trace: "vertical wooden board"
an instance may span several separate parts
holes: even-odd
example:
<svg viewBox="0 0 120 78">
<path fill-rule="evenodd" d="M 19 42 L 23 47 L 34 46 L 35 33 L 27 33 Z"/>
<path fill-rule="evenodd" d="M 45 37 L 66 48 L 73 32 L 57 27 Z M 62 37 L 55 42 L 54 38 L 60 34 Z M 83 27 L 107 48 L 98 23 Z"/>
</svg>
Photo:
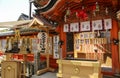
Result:
<svg viewBox="0 0 120 78">
<path fill-rule="evenodd" d="M 120 61 L 120 40 L 119 42 L 119 63 Z M 120 39 L 120 30 L 118 33 L 119 41 Z"/>
</svg>

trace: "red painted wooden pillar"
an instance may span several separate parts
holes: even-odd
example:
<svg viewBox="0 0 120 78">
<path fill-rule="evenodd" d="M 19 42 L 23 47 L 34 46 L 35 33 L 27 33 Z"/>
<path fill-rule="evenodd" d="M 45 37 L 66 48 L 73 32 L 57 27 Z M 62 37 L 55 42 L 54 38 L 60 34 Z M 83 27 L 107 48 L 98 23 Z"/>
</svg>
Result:
<svg viewBox="0 0 120 78">
<path fill-rule="evenodd" d="M 62 55 L 64 59 L 66 56 L 66 34 L 67 33 L 63 32 L 63 24 L 61 27 L 61 40 L 64 42 L 62 46 Z"/>
<path fill-rule="evenodd" d="M 112 65 L 113 73 L 120 73 L 119 58 L 118 60 L 119 55 L 118 57 L 119 54 L 118 45 L 114 45 L 113 40 L 114 39 L 118 39 L 118 30 L 119 30 L 118 26 L 118 22 L 117 21 L 113 19 L 112 22 L 111 36 L 112 44 Z"/>
<path fill-rule="evenodd" d="M 57 27 L 56 31 L 59 32 L 60 39 L 63 41 L 62 50 L 62 57 L 65 58 L 66 56 L 66 34 L 67 33 L 63 32 L 63 24 L 61 24 L 61 25 Z"/>
</svg>

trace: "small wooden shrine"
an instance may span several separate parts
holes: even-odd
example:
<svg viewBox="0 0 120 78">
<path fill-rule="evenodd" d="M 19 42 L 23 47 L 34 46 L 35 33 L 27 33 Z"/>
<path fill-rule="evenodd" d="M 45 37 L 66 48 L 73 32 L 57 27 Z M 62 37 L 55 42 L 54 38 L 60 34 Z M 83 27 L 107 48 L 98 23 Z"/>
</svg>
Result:
<svg viewBox="0 0 120 78">
<path fill-rule="evenodd" d="M 14 31 L 11 35 L 7 35 L 4 41 L 5 41 L 4 45 L 6 46 L 0 46 L 2 47 L 6 48 L 5 49 L 6 60 L 2 62 L 2 78 L 8 77 L 12 77 L 15 76 L 15 78 L 24 78 L 29 77 L 34 74 L 32 73 L 39 75 L 45 72 L 50 71 L 55 71 L 53 70 L 55 69 L 51 68 L 51 64 L 52 64 L 50 59 L 51 57 L 54 61 L 52 53 L 53 54 L 52 50 L 54 48 L 50 45 L 52 45 L 52 38 L 50 38 L 50 34 L 54 32 L 54 30 L 50 24 L 43 23 L 41 19 L 34 17 L 34 18 L 25 28 L 19 27 L 15 27 L 17 28 L 13 29 Z M 12 72 L 6 75 L 5 72 Z M 13 71 L 14 69 L 15 71 L 15 72 Z M 1 42 L 3 41 L 2 39 Z M 34 66 L 34 71 L 33 69 Z M 19 73 L 14 73 L 17 72 Z"/>
<path fill-rule="evenodd" d="M 37 36 L 38 40 L 37 42 L 40 43 L 38 46 L 34 46 L 34 49 L 36 49 L 34 54 L 37 56 L 34 56 L 34 58 L 36 62 L 37 65 L 34 66 L 36 67 L 40 66 L 37 64 L 42 61 L 40 61 L 40 56 L 43 55 L 45 55 L 46 59 L 47 67 L 36 71 L 36 75 L 37 73 L 38 75 L 48 71 L 53 71 L 55 70 L 51 68 L 49 64 L 49 61 L 50 57 L 49 59 L 50 52 L 49 54 L 50 45 L 51 47 L 49 40 L 50 42 L 49 38 L 50 39 L 49 35 L 50 36 L 49 32 L 50 34 L 50 30 L 52 30 L 52 27 L 44 23 L 38 18 L 34 18 L 32 22 L 30 23 L 29 28 L 30 29 L 39 30 L 39 32 Z M 39 55 L 36 55 L 37 54 Z"/>
</svg>

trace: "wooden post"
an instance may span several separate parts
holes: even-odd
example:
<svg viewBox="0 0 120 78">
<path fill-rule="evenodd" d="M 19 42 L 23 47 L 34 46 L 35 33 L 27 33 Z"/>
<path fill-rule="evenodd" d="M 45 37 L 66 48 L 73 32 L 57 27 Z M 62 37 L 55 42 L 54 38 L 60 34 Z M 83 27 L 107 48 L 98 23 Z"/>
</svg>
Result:
<svg viewBox="0 0 120 78">
<path fill-rule="evenodd" d="M 25 78 L 26 78 L 26 71 L 27 73 L 26 68 L 27 56 L 26 54 L 23 54 L 23 67 L 22 65 L 23 69 L 22 77 Z"/>
<path fill-rule="evenodd" d="M 12 58 L 12 53 L 6 53 L 6 61 L 11 61 L 13 57 Z"/>
<path fill-rule="evenodd" d="M 48 28 L 44 29 L 46 30 L 47 36 L 47 45 L 46 43 L 47 47 L 46 45 L 46 51 L 45 55 L 46 57 L 47 67 L 43 69 L 37 71 L 37 75 L 39 75 L 45 72 L 52 71 L 53 73 L 54 69 L 49 67 L 49 58 L 50 60 L 49 55 L 49 50 L 48 52 L 49 48 L 49 44 L 48 46 L 49 42 L 49 29 Z"/>
</svg>

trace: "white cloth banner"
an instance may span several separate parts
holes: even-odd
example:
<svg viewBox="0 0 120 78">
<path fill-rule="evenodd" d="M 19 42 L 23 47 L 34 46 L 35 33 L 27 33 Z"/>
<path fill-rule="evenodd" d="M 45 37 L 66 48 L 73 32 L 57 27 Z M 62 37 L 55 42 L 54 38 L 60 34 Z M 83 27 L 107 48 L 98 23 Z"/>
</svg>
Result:
<svg viewBox="0 0 120 78">
<path fill-rule="evenodd" d="M 107 29 L 112 29 L 112 20 L 110 19 L 104 19 L 104 28 Z"/>
<path fill-rule="evenodd" d="M 79 32 L 79 23 L 71 23 L 70 26 L 70 32 Z"/>
<path fill-rule="evenodd" d="M 63 31 L 64 32 L 69 32 L 69 24 L 64 24 Z"/>
<path fill-rule="evenodd" d="M 53 36 L 53 58 L 58 59 L 59 57 L 59 43 L 58 45 L 59 41 L 59 36 L 57 35 L 55 36 Z"/>
<path fill-rule="evenodd" d="M 102 30 L 103 28 L 102 24 L 102 20 L 94 20 L 96 21 L 92 21 L 92 28 L 93 32 L 95 30 Z"/>
<path fill-rule="evenodd" d="M 81 31 L 90 31 L 90 21 L 85 21 L 87 22 L 81 22 Z"/>
</svg>

